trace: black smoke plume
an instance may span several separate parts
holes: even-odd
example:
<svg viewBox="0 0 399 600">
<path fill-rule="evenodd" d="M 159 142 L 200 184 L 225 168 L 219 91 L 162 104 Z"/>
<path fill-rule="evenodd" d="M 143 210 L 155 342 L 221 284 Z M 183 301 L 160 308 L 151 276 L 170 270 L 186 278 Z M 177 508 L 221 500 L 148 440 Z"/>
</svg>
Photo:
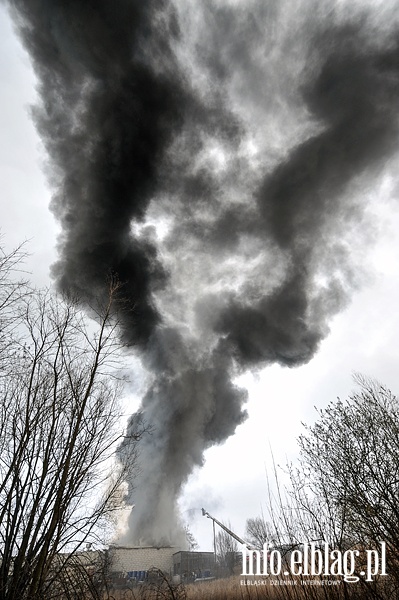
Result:
<svg viewBox="0 0 399 600">
<path fill-rule="evenodd" d="M 129 490 L 129 499 L 134 505 L 126 541 L 148 543 L 174 542 L 178 537 L 176 502 L 194 466 L 202 464 L 204 449 L 224 441 L 244 419 L 245 391 L 234 386 L 234 377 L 247 368 L 258 368 L 273 362 L 292 367 L 309 361 L 328 332 L 330 318 L 344 307 L 357 283 L 355 254 L 364 227 L 364 196 L 398 148 L 399 34 L 397 2 L 358 7 L 355 3 L 285 2 L 169 2 L 165 0 L 8 0 L 17 26 L 37 73 L 41 104 L 34 109 L 34 117 L 49 154 L 49 174 L 55 191 L 51 207 L 62 226 L 58 261 L 52 269 L 59 288 L 80 297 L 83 305 L 105 295 L 108 273 L 115 273 L 125 285 L 126 304 L 121 335 L 128 346 L 135 346 L 153 380 L 142 401 L 142 413 L 154 432 L 141 446 L 142 471 L 134 490 Z M 118 452 L 122 461 L 126 455 L 124 445 Z"/>
</svg>

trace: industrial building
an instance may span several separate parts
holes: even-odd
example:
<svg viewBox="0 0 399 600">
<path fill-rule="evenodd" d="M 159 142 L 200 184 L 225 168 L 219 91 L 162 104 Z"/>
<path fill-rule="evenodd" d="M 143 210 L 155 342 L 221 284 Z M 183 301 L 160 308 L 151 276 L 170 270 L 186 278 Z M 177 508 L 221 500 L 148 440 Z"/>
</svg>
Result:
<svg viewBox="0 0 399 600">
<path fill-rule="evenodd" d="M 109 561 L 112 571 L 118 571 L 127 573 L 133 571 L 146 572 L 154 568 L 161 570 L 167 574 L 171 575 L 173 570 L 173 555 L 179 548 L 169 546 L 167 547 L 156 547 L 144 546 L 136 547 L 112 545 L 108 549 Z"/>
<path fill-rule="evenodd" d="M 194 580 L 200 578 L 209 578 L 215 569 L 215 556 L 213 552 L 178 551 L 173 554 L 173 576 L 180 576 L 182 580 Z"/>
<path fill-rule="evenodd" d="M 170 576 L 178 576 L 183 580 L 190 580 L 203 577 L 209 577 L 214 568 L 215 561 L 213 552 L 203 552 L 183 551 L 175 547 L 156 547 L 144 546 L 136 547 L 111 545 L 108 550 L 109 563 L 111 572 L 115 573 L 119 573 L 120 577 L 128 576 L 127 577 L 143 579 L 145 573 L 153 569 L 158 569 Z"/>
<path fill-rule="evenodd" d="M 215 552 L 199 552 L 183 550 L 177 547 L 169 546 L 156 547 L 152 546 L 119 546 L 115 544 L 110 546 L 108 552 L 108 564 L 112 573 L 120 578 L 127 578 L 136 581 L 144 581 L 149 571 L 156 568 L 171 577 L 178 578 L 183 581 L 193 581 L 197 579 L 207 579 L 216 575 L 223 576 L 231 574 L 236 566 L 241 560 L 241 554 L 236 552 L 226 553 L 232 555 L 224 557 L 226 564 L 216 565 Z M 215 523 L 238 542 L 244 544 L 243 540 L 227 527 L 202 508 L 202 514 L 213 521 L 214 537 L 215 535 Z"/>
</svg>

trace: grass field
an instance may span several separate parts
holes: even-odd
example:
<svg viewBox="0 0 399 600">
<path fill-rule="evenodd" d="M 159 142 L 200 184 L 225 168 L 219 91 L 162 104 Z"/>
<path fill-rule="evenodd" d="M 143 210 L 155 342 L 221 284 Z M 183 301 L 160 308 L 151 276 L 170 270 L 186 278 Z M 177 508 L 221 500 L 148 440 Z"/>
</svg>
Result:
<svg viewBox="0 0 399 600">
<path fill-rule="evenodd" d="M 273 578 L 248 578 L 246 582 L 244 577 L 237 576 L 229 578 L 182 586 L 162 585 L 152 588 L 145 586 L 131 590 L 115 592 L 110 595 L 110 599 L 121 600 L 342 600 L 364 600 L 370 598 L 377 598 L 381 600 L 396 600 L 397 596 L 393 589 L 387 589 L 388 580 L 383 581 L 378 584 L 366 587 L 363 583 L 345 584 L 340 580 L 324 580 L 307 578 L 303 580 L 295 579 Z"/>
</svg>

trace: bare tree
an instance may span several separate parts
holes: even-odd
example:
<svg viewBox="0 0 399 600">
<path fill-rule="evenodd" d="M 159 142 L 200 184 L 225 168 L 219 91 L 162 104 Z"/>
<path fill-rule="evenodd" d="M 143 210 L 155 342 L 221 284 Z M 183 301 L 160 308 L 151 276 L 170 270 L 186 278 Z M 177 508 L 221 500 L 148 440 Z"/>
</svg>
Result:
<svg viewBox="0 0 399 600">
<path fill-rule="evenodd" d="M 50 572 L 48 577 L 51 582 L 51 588 L 47 589 L 46 598 L 50 598 L 68 600 L 79 600 L 83 599 L 98 600 L 106 599 L 107 581 L 109 577 L 109 557 L 107 552 L 102 550 L 88 551 L 90 550 L 69 554 L 58 554 L 52 563 Z"/>
<path fill-rule="evenodd" d="M 113 307 L 119 288 L 118 283 L 111 283 L 108 305 L 97 311 L 98 324 L 87 325 L 76 304 L 45 293 L 35 292 L 26 297 L 18 295 L 18 328 L 14 333 L 8 328 L 7 335 L 13 339 L 12 352 L 3 351 L 0 382 L 0 597 L 5 600 L 62 597 L 52 595 L 65 567 L 87 542 L 97 542 L 108 515 L 119 505 L 115 501 L 122 483 L 134 475 L 135 455 L 122 466 L 113 459 L 116 443 L 120 441 L 119 404 L 121 382 L 116 375 L 115 367 L 120 359 L 120 348 L 116 335 L 117 324 L 113 315 Z M 11 287 L 7 296 L 7 278 L 3 277 L 3 305 L 12 310 L 16 305 L 6 301 L 17 294 Z M 130 446 L 134 455 L 136 444 L 143 432 L 142 424 L 134 435 Z M 113 479 L 108 477 L 112 469 Z"/>
<path fill-rule="evenodd" d="M 353 394 L 344 402 L 339 400 L 318 413 L 320 417 L 314 426 L 306 426 L 306 433 L 300 437 L 301 465 L 308 486 L 314 493 L 315 497 L 330 498 L 337 515 L 345 516 L 341 523 L 342 527 L 349 535 L 351 528 L 355 535 L 371 539 L 392 537 L 392 542 L 399 540 L 397 501 L 399 489 L 399 404 L 397 398 L 385 387 L 369 379 L 357 376 L 360 391 Z"/>
<path fill-rule="evenodd" d="M 322 539 L 343 550 L 354 545 L 379 548 L 380 541 L 386 542 L 388 571 L 399 581 L 398 563 L 399 557 L 399 401 L 385 386 L 358 374 L 355 378 L 359 389 L 346 400 L 330 403 L 325 410 L 319 410 L 319 420 L 312 426 L 306 426 L 306 432 L 299 438 L 300 452 L 299 469 L 291 469 L 292 501 L 297 515 L 301 520 L 302 533 L 306 539 Z"/>
<path fill-rule="evenodd" d="M 266 521 L 263 515 L 253 518 L 249 518 L 246 522 L 246 538 L 252 547 L 262 550 L 265 543 L 274 544 L 276 543 L 276 535 L 271 524 Z"/>
<path fill-rule="evenodd" d="M 215 541 L 216 547 L 216 554 L 218 563 L 222 570 L 226 570 L 228 574 L 233 574 L 235 565 L 238 561 L 238 554 L 239 550 L 237 541 L 224 530 L 220 530 L 216 535 Z M 229 522 L 226 527 L 231 530 L 232 528 L 230 522 Z"/>
<path fill-rule="evenodd" d="M 314 425 L 305 426 L 305 431 L 299 440 L 300 456 L 296 465 L 288 465 L 289 482 L 286 486 L 281 484 L 274 464 L 275 487 L 273 494 L 269 485 L 268 510 L 269 523 L 261 517 L 247 520 L 247 535 L 253 545 L 259 548 L 265 536 L 285 553 L 288 575 L 290 571 L 290 552 L 296 548 L 301 549 L 302 544 L 312 542 L 323 547 L 326 542 L 331 550 L 357 550 L 359 554 L 356 560 L 355 575 L 360 577 L 357 585 L 343 581 L 339 587 L 323 587 L 324 598 L 371 598 L 380 600 L 399 597 L 399 513 L 397 500 L 399 493 L 399 401 L 385 386 L 358 374 L 355 378 L 359 388 L 346 400 L 331 402 L 326 409 L 318 411 L 319 418 Z M 386 570 L 388 577 L 377 577 L 372 581 L 364 581 L 368 554 L 364 550 L 375 548 L 381 552 L 380 542 L 386 542 Z M 300 594 L 294 596 L 314 599 L 321 597 L 320 589 L 304 586 L 300 588 Z M 279 597 L 293 598 L 293 588 L 279 587 Z M 289 576 L 293 585 L 307 577 Z M 322 574 L 319 578 L 325 580 L 329 577 Z"/>
<path fill-rule="evenodd" d="M 29 296 L 30 290 L 26 279 L 23 272 L 23 262 L 26 255 L 23 243 L 9 252 L 0 244 L 0 377 L 4 377 L 12 366 L 9 359 L 12 353 L 16 351 L 16 346 L 18 327 L 23 317 L 24 312 L 22 300 Z"/>
</svg>

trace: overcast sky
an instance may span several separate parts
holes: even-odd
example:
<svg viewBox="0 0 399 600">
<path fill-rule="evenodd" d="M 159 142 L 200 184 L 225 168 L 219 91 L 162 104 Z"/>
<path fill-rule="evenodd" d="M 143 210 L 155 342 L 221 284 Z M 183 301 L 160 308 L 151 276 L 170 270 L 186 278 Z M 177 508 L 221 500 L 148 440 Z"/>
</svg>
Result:
<svg viewBox="0 0 399 600">
<path fill-rule="evenodd" d="M 288 460 L 295 460 L 297 449 L 296 439 L 302 430 L 301 422 L 312 422 L 316 416 L 314 406 L 321 408 L 338 396 L 345 398 L 354 387 L 351 377 L 352 372 L 360 372 L 380 380 L 395 392 L 399 390 L 399 310 L 399 235 L 398 184 L 395 180 L 399 159 L 393 155 L 384 162 L 366 185 L 358 187 L 353 193 L 363 197 L 367 209 L 360 230 L 353 229 L 353 240 L 348 234 L 347 245 L 353 243 L 352 266 L 356 273 L 357 284 L 351 293 L 347 306 L 329 320 L 330 332 L 321 343 L 314 357 L 305 365 L 290 368 L 278 365 L 248 369 L 236 382 L 248 389 L 247 418 L 224 443 L 205 450 L 205 464 L 202 468 L 194 467 L 179 504 L 203 550 L 212 549 L 212 524 L 200 515 L 200 508 L 204 508 L 220 520 L 230 521 L 232 527 L 239 535 L 244 536 L 245 519 L 259 515 L 267 506 L 267 474 L 272 477 L 271 449 L 277 463 L 283 464 Z M 35 79 L 28 56 L 14 32 L 3 5 L 0 9 L 0 58 L 1 98 L 0 125 L 1 139 L 0 152 L 1 202 L 0 225 L 5 245 L 9 248 L 25 240 L 29 240 L 27 247 L 31 255 L 27 262 L 33 282 L 40 286 L 52 284 L 49 274 L 50 265 L 57 259 L 56 243 L 59 226 L 49 209 L 51 190 L 46 180 L 46 154 L 30 117 L 30 106 L 36 102 Z M 141 400 L 132 393 L 127 404 L 134 412 Z M 255 113 L 257 95 L 253 94 L 247 101 L 255 104 L 250 109 Z M 273 141 L 276 151 L 283 141 Z M 197 509 L 193 518 L 192 508 Z"/>
</svg>

